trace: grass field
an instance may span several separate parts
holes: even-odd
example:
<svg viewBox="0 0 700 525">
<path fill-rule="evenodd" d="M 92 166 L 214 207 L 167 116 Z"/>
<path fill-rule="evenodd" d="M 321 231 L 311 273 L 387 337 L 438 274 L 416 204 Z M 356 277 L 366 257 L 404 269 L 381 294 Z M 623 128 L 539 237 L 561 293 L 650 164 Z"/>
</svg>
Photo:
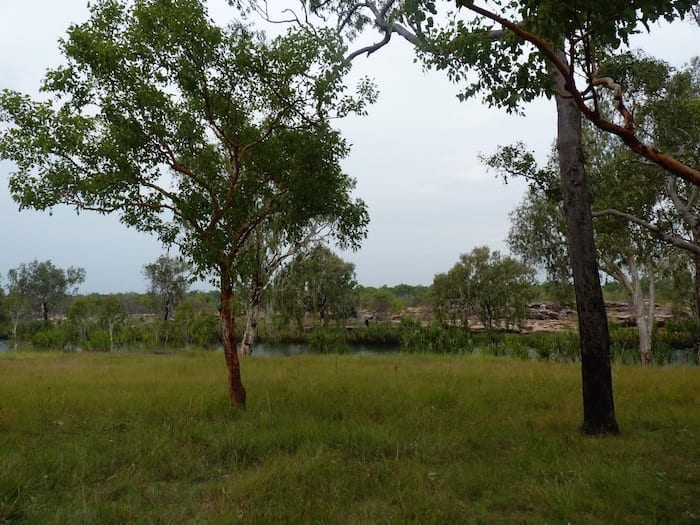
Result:
<svg viewBox="0 0 700 525">
<path fill-rule="evenodd" d="M 605 524 L 700 523 L 700 367 L 643 368 L 615 366 L 613 370 L 620 436 L 599 438 L 584 437 L 577 431 L 581 421 L 580 369 L 575 365 L 480 357 L 392 356 L 302 356 L 282 358 L 245 358 L 241 364 L 248 395 L 247 411 L 228 408 L 223 357 L 213 353 L 170 355 L 6 354 L 0 357 L 0 523 L 168 523 L 546 523 Z"/>
</svg>

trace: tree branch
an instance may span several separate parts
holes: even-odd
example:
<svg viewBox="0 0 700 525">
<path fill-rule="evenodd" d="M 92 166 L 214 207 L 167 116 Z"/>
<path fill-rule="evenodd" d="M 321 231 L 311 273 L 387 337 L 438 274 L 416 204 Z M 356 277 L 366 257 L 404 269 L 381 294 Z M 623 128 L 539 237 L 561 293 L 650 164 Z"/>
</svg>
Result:
<svg viewBox="0 0 700 525">
<path fill-rule="evenodd" d="M 657 225 L 634 216 L 634 215 L 614 209 L 605 209 L 592 212 L 593 217 L 608 215 L 614 216 L 626 220 L 644 228 L 651 232 L 657 238 L 669 244 L 700 256 L 700 246 L 692 242 L 677 235 L 671 234 L 665 231 Z"/>
<path fill-rule="evenodd" d="M 633 118 L 630 122 L 631 115 L 625 108 L 621 92 L 619 98 L 616 102 L 616 107 L 625 121 L 625 126 L 620 126 L 603 118 L 593 109 L 588 106 L 584 97 L 576 86 L 571 67 L 561 59 L 545 40 L 526 30 L 521 26 L 492 12 L 468 2 L 458 2 L 458 4 L 499 24 L 535 46 L 547 61 L 564 77 L 567 89 L 583 115 L 596 126 L 604 131 L 617 135 L 629 149 L 658 165 L 677 176 L 695 185 L 700 185 L 700 170 L 688 166 L 673 157 L 643 143 L 635 134 Z M 602 81 L 602 86 L 608 83 Z"/>
</svg>

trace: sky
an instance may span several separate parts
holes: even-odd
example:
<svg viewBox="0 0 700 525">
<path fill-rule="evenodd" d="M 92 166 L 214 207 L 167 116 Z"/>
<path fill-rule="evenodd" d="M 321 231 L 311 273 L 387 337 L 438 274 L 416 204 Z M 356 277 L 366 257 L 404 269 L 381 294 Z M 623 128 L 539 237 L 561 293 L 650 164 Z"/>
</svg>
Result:
<svg viewBox="0 0 700 525">
<path fill-rule="evenodd" d="M 460 103 L 455 96 L 459 89 L 440 72 L 425 71 L 415 62 L 412 48 L 397 37 L 372 57 L 355 60 L 349 82 L 366 75 L 373 78 L 381 94 L 366 116 L 345 119 L 335 123 L 353 148 L 343 163 L 344 170 L 357 181 L 355 195 L 367 203 L 371 221 L 368 236 L 359 251 L 339 253 L 345 260 L 355 263 L 356 279 L 362 286 L 430 285 L 436 273 L 446 272 L 457 262 L 459 255 L 482 245 L 507 254 L 508 215 L 522 199 L 526 185 L 520 181 L 505 183 L 481 164 L 477 155 L 494 153 L 498 146 L 524 141 L 540 161 L 545 161 L 555 138 L 555 110 L 553 101 L 541 99 L 526 107 L 526 116 L 509 115 L 501 110 L 488 108 L 477 99 Z M 142 268 L 167 251 L 155 237 L 128 229 L 116 217 L 84 212 L 78 215 L 72 208 L 56 207 L 51 212 L 21 211 L 11 199 L 7 183 L 12 164 L 0 160 L 0 286 L 5 285 L 7 272 L 25 262 L 51 260 L 56 267 L 79 266 L 87 271 L 80 293 L 144 292 L 148 286 Z M 46 69 L 61 64 L 57 42 L 70 24 L 84 21 L 88 15 L 86 0 L 1 0 L 0 5 L 0 87 L 35 94 Z M 678 67 L 700 52 L 700 30 L 687 23 L 653 25 L 651 34 L 636 38 L 633 45 Z M 209 0 L 210 15 L 224 23 L 237 14 L 224 0 Z M 211 288 L 202 282 L 196 287 Z"/>
</svg>

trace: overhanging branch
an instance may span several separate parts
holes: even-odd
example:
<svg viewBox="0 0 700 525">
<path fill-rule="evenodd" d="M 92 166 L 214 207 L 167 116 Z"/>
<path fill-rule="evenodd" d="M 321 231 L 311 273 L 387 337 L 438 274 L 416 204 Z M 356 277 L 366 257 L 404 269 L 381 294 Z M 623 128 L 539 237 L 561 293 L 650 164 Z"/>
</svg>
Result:
<svg viewBox="0 0 700 525">
<path fill-rule="evenodd" d="M 628 213 L 613 209 L 606 209 L 592 212 L 593 217 L 608 215 L 617 217 L 633 223 L 644 228 L 653 234 L 657 238 L 669 244 L 687 251 L 696 255 L 700 256 L 700 246 L 679 236 L 668 233 L 658 226 L 650 222 L 646 221 Z"/>
<path fill-rule="evenodd" d="M 577 89 L 571 68 L 568 64 L 561 59 L 545 40 L 526 30 L 520 25 L 498 15 L 471 2 L 458 2 L 458 5 L 487 18 L 495 22 L 535 46 L 545 59 L 562 75 L 565 80 L 567 90 L 583 115 L 597 127 L 607 132 L 617 135 L 628 148 L 677 176 L 695 185 L 700 185 L 700 171 L 684 164 L 677 159 L 642 142 L 635 134 L 633 117 L 624 105 L 621 89 L 615 105 L 625 122 L 625 126 L 618 125 L 605 119 L 596 111 L 588 106 L 582 93 Z M 601 85 L 610 85 L 606 79 L 599 79 Z"/>
</svg>

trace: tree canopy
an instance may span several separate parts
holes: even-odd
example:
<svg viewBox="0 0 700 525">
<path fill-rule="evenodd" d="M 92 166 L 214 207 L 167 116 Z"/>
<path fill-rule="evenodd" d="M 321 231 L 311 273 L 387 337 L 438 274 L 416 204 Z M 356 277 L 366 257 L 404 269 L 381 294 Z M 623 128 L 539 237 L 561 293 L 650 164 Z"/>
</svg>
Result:
<svg viewBox="0 0 700 525">
<path fill-rule="evenodd" d="M 221 289 L 221 322 L 232 404 L 244 405 L 246 395 L 240 380 L 231 307 L 234 283 L 245 270 L 246 242 L 257 225 L 273 218 L 282 224 L 289 240 L 303 235 L 308 222 L 318 217 L 343 217 L 338 226 L 342 236 L 360 240 L 369 221 L 363 201 L 350 197 L 355 182 L 341 170 L 340 162 L 348 152 L 348 145 L 330 125 L 330 119 L 361 112 L 376 97 L 370 82 L 361 81 L 356 94 L 348 94 L 342 78 L 349 66 L 342 61 L 345 48 L 333 31 L 310 32 L 294 27 L 272 40 L 237 21 L 223 28 L 213 24 L 201 0 L 100 0 L 91 4 L 89 21 L 71 26 L 60 45 L 66 64 L 48 71 L 41 88 L 47 99 L 39 101 L 7 89 L 0 94 L 0 120 L 10 124 L 0 135 L 0 157 L 13 161 L 17 167 L 10 179 L 11 192 L 22 208 L 45 209 L 60 203 L 104 213 L 116 212 L 127 226 L 155 234 L 166 246 L 175 243 L 200 276 L 211 277 Z"/>
<path fill-rule="evenodd" d="M 35 260 L 29 263 L 22 263 L 19 267 L 10 269 L 7 276 L 8 282 L 8 289 L 10 296 L 23 296 L 31 305 L 35 312 L 39 312 L 44 321 L 48 321 L 50 313 L 67 295 L 74 292 L 85 279 L 85 269 L 74 267 L 66 269 L 57 268 L 51 261 L 40 262 Z M 17 301 L 17 306 L 21 305 L 23 301 Z"/>
<path fill-rule="evenodd" d="M 497 251 L 490 251 L 488 247 L 477 247 L 470 252 L 461 255 L 459 261 L 446 273 L 436 275 L 433 282 L 434 303 L 437 317 L 443 321 L 459 322 L 463 328 L 468 329 L 470 315 L 476 315 L 483 326 L 489 332 L 498 327 L 522 327 L 526 317 L 527 305 L 533 294 L 534 273 L 532 269 L 511 257 L 503 256 Z"/>
<path fill-rule="evenodd" d="M 184 298 L 187 292 L 189 285 L 189 269 L 187 264 L 180 259 L 162 255 L 155 262 L 144 265 L 143 272 L 149 282 L 149 292 L 159 306 L 164 321 L 168 320 L 171 313 Z"/>
<path fill-rule="evenodd" d="M 281 312 L 284 320 L 295 320 L 300 328 L 305 315 L 310 314 L 314 320 L 318 319 L 321 326 L 325 326 L 328 320 L 343 321 L 352 315 L 357 305 L 357 284 L 355 280 L 354 264 L 345 261 L 323 244 L 318 244 L 296 255 L 278 274 L 274 284 L 273 299 L 276 309 Z"/>
</svg>

